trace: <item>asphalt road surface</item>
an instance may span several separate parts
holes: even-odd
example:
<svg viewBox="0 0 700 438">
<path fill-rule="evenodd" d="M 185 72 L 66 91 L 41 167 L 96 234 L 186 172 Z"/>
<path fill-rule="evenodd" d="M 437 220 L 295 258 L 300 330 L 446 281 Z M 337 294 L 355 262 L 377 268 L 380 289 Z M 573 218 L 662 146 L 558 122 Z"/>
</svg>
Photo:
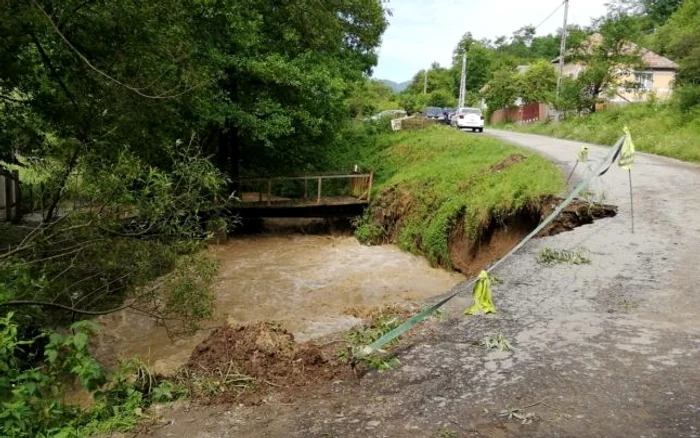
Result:
<svg viewBox="0 0 700 438">
<path fill-rule="evenodd" d="M 174 422 L 153 432 L 159 436 L 383 437 L 534 436 L 612 437 L 699 437 L 700 429 L 700 166 L 638 153 L 633 171 L 635 203 L 635 233 L 631 234 L 628 175 L 616 166 L 592 187 L 592 195 L 619 206 L 619 215 L 552 237 L 531 241 L 523 250 L 500 266 L 496 273 L 506 281 L 493 291 L 498 313 L 484 317 L 464 317 L 459 313 L 469 302 L 469 290 L 448 309 L 449 316 L 399 355 L 401 365 L 388 372 L 370 374 L 358 382 L 337 383 L 292 405 L 271 399 L 258 406 L 179 407 L 167 413 Z M 508 132 L 490 131 L 486 134 L 532 149 L 560 164 L 567 175 L 573 164 L 581 143 Z M 592 261 L 591 265 L 543 267 L 536 263 L 537 250 L 544 247 L 588 250 Z M 503 352 L 474 345 L 475 340 L 500 332 L 514 344 L 513 352 Z M 590 145 L 590 161 L 600 160 L 609 149 Z M 579 166 L 575 179 L 584 177 L 587 166 Z"/>
</svg>

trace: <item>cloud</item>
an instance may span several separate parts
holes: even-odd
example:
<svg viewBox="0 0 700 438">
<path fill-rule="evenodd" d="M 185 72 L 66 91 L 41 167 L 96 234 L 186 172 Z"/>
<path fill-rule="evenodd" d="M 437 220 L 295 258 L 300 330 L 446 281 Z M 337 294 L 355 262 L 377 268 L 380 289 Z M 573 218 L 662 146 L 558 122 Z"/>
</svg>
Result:
<svg viewBox="0 0 700 438">
<path fill-rule="evenodd" d="M 380 50 L 379 64 L 375 70 L 374 77 L 402 81 L 410 79 L 418 70 L 428 67 L 434 60 L 445 66 L 451 65 L 452 51 L 463 34 L 470 31 L 476 39 L 488 38 L 493 39 L 501 35 L 509 36 L 518 29 L 527 25 L 537 25 L 561 4 L 561 0 L 392 0 L 389 5 L 394 15 L 388 19 L 390 24 L 384 35 Z M 603 15 L 606 10 L 604 5 L 609 0 L 570 0 L 569 22 L 582 25 L 589 25 L 592 19 Z M 537 30 L 539 35 L 551 33 L 561 27 L 563 16 L 562 8 Z"/>
</svg>

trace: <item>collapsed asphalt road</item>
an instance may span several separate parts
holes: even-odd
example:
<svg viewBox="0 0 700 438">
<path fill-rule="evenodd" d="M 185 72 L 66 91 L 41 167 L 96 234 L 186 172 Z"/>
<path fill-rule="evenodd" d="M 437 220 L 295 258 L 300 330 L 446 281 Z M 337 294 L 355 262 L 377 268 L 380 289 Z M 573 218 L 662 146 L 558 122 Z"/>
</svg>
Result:
<svg viewBox="0 0 700 438">
<path fill-rule="evenodd" d="M 700 436 L 700 245 L 700 167 L 668 159 L 638 153 L 633 171 L 635 191 L 635 234 L 631 233 L 627 173 L 615 167 L 592 187 L 594 196 L 619 206 L 619 215 L 552 237 L 533 241 L 496 271 L 505 283 L 493 289 L 497 315 L 464 318 L 459 312 L 469 303 L 470 290 L 448 307 L 449 318 L 413 342 L 398 356 L 401 365 L 388 372 L 371 374 L 359 381 L 334 384 L 291 404 L 272 399 L 257 407 L 229 406 L 178 408 L 164 414 L 175 421 L 152 432 L 159 436 L 239 437 L 288 436 L 334 437 L 533 436 L 646 436 Z M 559 163 L 568 175 L 581 143 L 492 130 L 489 135 L 533 149 Z M 584 248 L 590 253 L 591 265 L 543 267 L 536 263 L 537 250 L 544 247 L 563 249 Z M 488 351 L 473 342 L 500 331 L 514 344 L 514 352 Z M 590 146 L 589 160 L 599 160 L 607 153 L 606 148 Z M 576 178 L 585 176 L 586 166 L 578 166 Z"/>
</svg>

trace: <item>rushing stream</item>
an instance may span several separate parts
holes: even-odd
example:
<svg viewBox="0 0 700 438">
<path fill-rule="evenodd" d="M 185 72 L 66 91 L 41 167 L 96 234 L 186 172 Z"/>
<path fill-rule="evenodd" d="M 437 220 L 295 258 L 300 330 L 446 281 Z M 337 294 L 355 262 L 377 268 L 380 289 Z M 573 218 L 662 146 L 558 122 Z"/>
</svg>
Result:
<svg viewBox="0 0 700 438">
<path fill-rule="evenodd" d="M 214 319 L 206 326 L 216 326 L 225 322 L 240 323 L 264 320 L 278 321 L 300 341 L 346 330 L 360 321 L 343 313 L 349 308 L 373 306 L 410 301 L 418 301 L 444 293 L 463 279 L 461 275 L 430 267 L 424 259 L 406 253 L 391 245 L 370 247 L 361 245 L 352 237 L 320 235 L 267 235 L 239 238 L 209 249 L 210 254 L 221 262 L 216 287 L 216 307 Z M 116 358 L 141 357 L 155 372 L 168 373 L 185 363 L 192 350 L 207 334 L 206 330 L 188 338 L 171 340 L 164 329 L 155 325 L 150 318 L 129 312 L 122 312 L 99 319 L 104 328 L 96 343 L 97 356 L 109 363 Z"/>
</svg>

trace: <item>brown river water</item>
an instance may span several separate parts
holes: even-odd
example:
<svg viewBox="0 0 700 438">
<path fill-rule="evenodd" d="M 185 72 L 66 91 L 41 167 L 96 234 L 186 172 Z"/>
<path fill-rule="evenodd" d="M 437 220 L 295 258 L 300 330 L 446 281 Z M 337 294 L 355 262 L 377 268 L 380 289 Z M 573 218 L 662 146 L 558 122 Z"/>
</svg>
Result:
<svg viewBox="0 0 700 438">
<path fill-rule="evenodd" d="M 215 286 L 216 296 L 215 316 L 205 326 L 213 327 L 226 323 L 244 323 L 263 320 L 276 321 L 293 333 L 299 342 L 347 330 L 361 321 L 343 314 L 348 308 L 421 301 L 444 293 L 464 279 L 461 275 L 430 267 L 424 259 L 404 252 L 392 245 L 370 247 L 359 244 L 353 237 L 341 236 L 289 234 L 268 234 L 234 239 L 225 244 L 209 247 L 209 253 L 220 261 L 220 272 Z M 207 336 L 208 329 L 188 338 L 170 339 L 165 329 L 156 325 L 149 317 L 125 311 L 100 318 L 103 329 L 96 342 L 96 356 L 106 363 L 113 363 L 115 359 L 139 357 L 148 364 L 154 372 L 170 373 L 186 362 L 193 348 Z"/>
</svg>

